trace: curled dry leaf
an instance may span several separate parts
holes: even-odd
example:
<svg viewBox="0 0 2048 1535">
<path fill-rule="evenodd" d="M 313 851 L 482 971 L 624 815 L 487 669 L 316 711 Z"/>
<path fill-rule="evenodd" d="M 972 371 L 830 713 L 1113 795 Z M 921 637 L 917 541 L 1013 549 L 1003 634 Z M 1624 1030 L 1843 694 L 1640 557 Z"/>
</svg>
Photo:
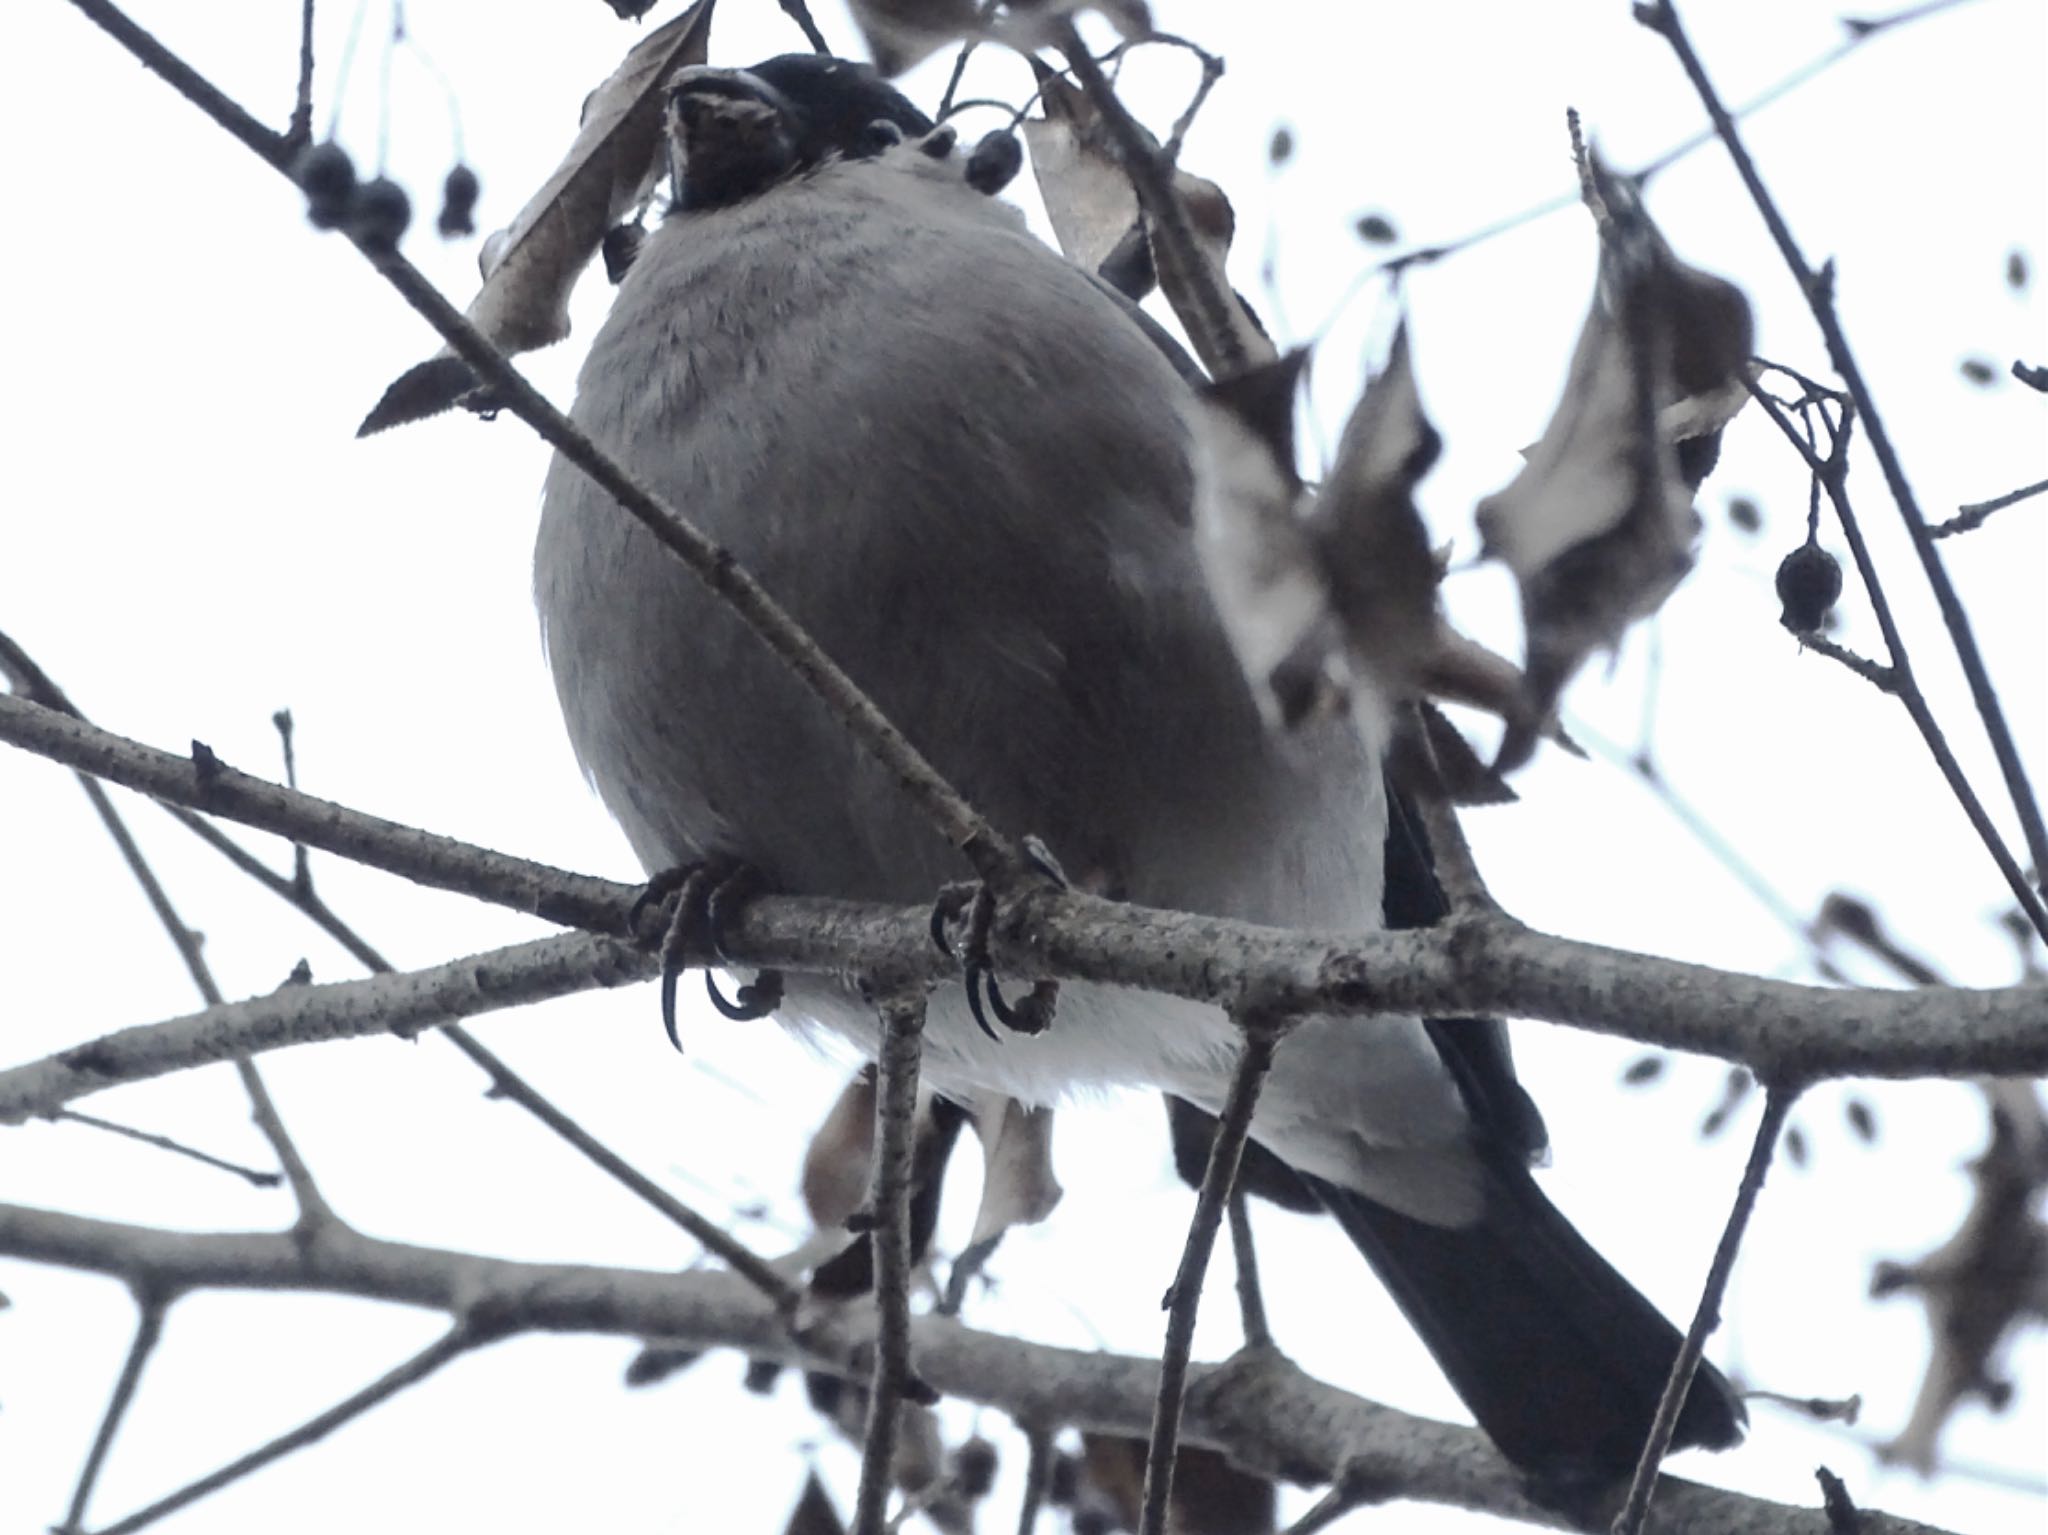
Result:
<svg viewBox="0 0 2048 1535">
<path fill-rule="evenodd" d="M 1100 113 L 1083 92 L 1041 64 L 1037 69 L 1044 115 L 1021 125 L 1037 184 L 1061 250 L 1072 262 L 1100 275 L 1134 299 L 1143 297 L 1156 279 L 1191 335 L 1201 335 L 1201 326 L 1190 319 L 1188 286 L 1156 263 L 1135 192 Z M 1277 353 L 1262 327 L 1227 283 L 1226 262 L 1235 227 L 1235 213 L 1225 193 L 1213 182 L 1176 167 L 1173 183 L 1198 241 L 1208 280 L 1231 301 L 1233 326 L 1244 356 L 1256 362 L 1277 361 Z"/>
<path fill-rule="evenodd" d="M 473 325 L 509 356 L 562 340 L 569 332 L 568 298 L 576 281 L 620 216 L 649 199 L 663 169 L 662 88 L 675 68 L 705 62 L 714 0 L 699 0 L 689 10 L 636 43 L 614 73 L 585 100 L 579 132 L 564 160 L 508 227 L 485 241 L 482 285 L 466 312 Z M 447 350 L 398 377 L 358 428 L 359 437 L 429 417 L 457 405 L 474 383 L 467 366 Z"/>
<path fill-rule="evenodd" d="M 876 1077 L 871 1067 L 852 1078 L 834 1103 L 806 1149 L 800 1176 L 800 1192 L 811 1221 L 821 1231 L 841 1231 L 865 1199 L 871 1177 L 876 1109 Z"/>
<path fill-rule="evenodd" d="M 1050 1160 L 1054 1112 L 1048 1107 L 1027 1108 L 1014 1100 L 1003 1099 L 977 1109 L 973 1122 L 984 1151 L 985 1171 L 983 1190 L 969 1245 L 977 1247 L 995 1241 L 1016 1224 L 1037 1224 L 1048 1217 L 1064 1196 Z"/>
<path fill-rule="evenodd" d="M 975 0 L 850 0 L 850 11 L 876 66 L 885 76 L 894 77 L 916 66 L 940 49 L 978 30 L 979 7 Z"/>
<path fill-rule="evenodd" d="M 1332 619 L 1328 589 L 1312 530 L 1300 511 L 1303 488 L 1294 468 L 1293 409 L 1295 390 L 1308 354 L 1299 352 L 1202 388 L 1189 410 L 1195 472 L 1194 514 L 1196 553 L 1228 638 L 1269 724 L 1287 726 L 1342 704 L 1350 689 Z"/>
<path fill-rule="evenodd" d="M 1273 1483 L 1237 1468 L 1220 1452 L 1184 1443 L 1177 1449 L 1167 1526 L 1178 1535 L 1271 1535 L 1278 1527 L 1278 1495 Z M 1099 1514 L 1117 1522 L 1108 1527 L 1133 1530 L 1139 1527 L 1147 1446 L 1142 1440 L 1083 1433 L 1081 1477 L 1075 1501 L 1076 1514 Z"/>
<path fill-rule="evenodd" d="M 1603 240 L 1599 290 L 1580 334 L 1562 399 L 1515 481 L 1481 503 L 1477 514 L 1486 554 L 1504 559 L 1521 584 L 1531 716 L 1548 718 L 1566 684 L 1592 650 L 1613 647 L 1630 624 L 1658 609 L 1689 570 L 1699 522 L 1691 497 L 1718 450 L 1719 432 L 1743 402 L 1753 333 L 1749 307 L 1739 288 L 1678 261 L 1629 188 L 1588 158 L 1588 194 Z M 1537 732 L 1525 720 L 1510 723 L 1498 764 L 1508 771 L 1532 754 Z"/>
<path fill-rule="evenodd" d="M 1332 468 L 1317 497 L 1312 522 L 1326 584 L 1355 683 L 1370 690 L 1374 703 L 1373 739 L 1383 739 L 1384 719 L 1393 706 L 1416 695 L 1439 644 L 1441 569 L 1413 499 L 1415 486 L 1440 454 L 1441 439 L 1422 412 L 1404 323 L 1395 333 L 1386 365 L 1368 384 L 1343 431 Z"/>
<path fill-rule="evenodd" d="M 1030 1109 L 1006 1097 L 978 1101 L 973 1110 L 973 1123 L 983 1149 L 985 1167 L 983 1189 L 970 1240 L 952 1265 L 939 1307 L 941 1314 L 956 1315 L 964 1304 L 968 1286 L 982 1270 L 1008 1231 L 1017 1224 L 1034 1224 L 1047 1218 L 1064 1195 L 1050 1160 L 1053 1111 L 1045 1107 Z"/>
<path fill-rule="evenodd" d="M 1927 1368 L 1905 1427 L 1879 1451 L 1883 1459 L 1930 1474 L 1938 1467 L 1941 1432 L 1960 1405 L 1975 1397 L 1999 1406 L 2011 1387 L 1999 1372 L 2000 1356 L 2011 1337 L 2027 1324 L 2048 1321 L 2048 1230 L 2039 1213 L 2042 1190 L 2048 1187 L 2048 1113 L 2033 1082 L 2004 1078 L 1981 1083 L 1990 1111 L 1991 1143 L 1970 1169 L 1976 1194 L 1959 1228 L 1947 1242 L 1911 1265 L 1880 1264 L 1872 1280 L 1873 1296 L 1913 1290 L 1925 1309 L 1931 1340 Z"/>
</svg>

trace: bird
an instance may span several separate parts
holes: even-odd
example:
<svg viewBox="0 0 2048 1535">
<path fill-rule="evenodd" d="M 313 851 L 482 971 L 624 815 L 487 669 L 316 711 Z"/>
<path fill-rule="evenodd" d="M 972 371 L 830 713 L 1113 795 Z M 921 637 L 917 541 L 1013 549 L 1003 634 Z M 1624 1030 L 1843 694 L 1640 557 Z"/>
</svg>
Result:
<svg viewBox="0 0 2048 1535">
<path fill-rule="evenodd" d="M 1195 555 L 1189 412 L 1193 367 L 1127 297 L 1034 237 L 968 152 L 866 64 L 795 54 L 743 69 L 695 65 L 666 85 L 672 205 L 641 246 L 583 363 L 571 416 L 591 438 L 732 553 L 994 825 L 1039 837 L 1077 887 L 1144 904 L 1281 926 L 1361 931 L 1431 922 L 1444 911 L 1421 825 L 1360 721 L 1316 717 L 1284 730 L 1269 724 L 1232 650 Z M 1547 1140 L 1497 1020 L 1302 1018 L 1279 1046 L 1251 1128 L 1255 1155 L 1324 1209 L 1365 1256 L 1493 1444 L 1530 1478 L 1558 1487 L 1611 1483 L 1635 1463 L 1681 1341 L 1675 1328 L 1577 1233 L 1532 1176 Z M 534 584 L 548 662 L 577 759 L 649 874 L 721 860 L 786 893 L 890 903 L 924 902 L 961 873 L 957 853 L 763 642 L 582 472 L 559 457 L 546 474 Z M 1230 1085 L 1242 1036 L 1219 1008 L 1124 988 L 1068 983 L 1044 1032 L 996 1036 L 976 1026 L 960 984 L 936 989 L 924 1033 L 923 1075 L 940 1094 L 1054 1103 L 1083 1088 L 1153 1088 L 1214 1115 Z M 847 982 L 792 975 L 778 1014 L 877 1055 L 880 1024 Z M 1725 1377 L 1702 1364 L 1676 1423 L 1674 1447 L 1726 1448 L 1743 1437 L 1744 1409 Z"/>
</svg>

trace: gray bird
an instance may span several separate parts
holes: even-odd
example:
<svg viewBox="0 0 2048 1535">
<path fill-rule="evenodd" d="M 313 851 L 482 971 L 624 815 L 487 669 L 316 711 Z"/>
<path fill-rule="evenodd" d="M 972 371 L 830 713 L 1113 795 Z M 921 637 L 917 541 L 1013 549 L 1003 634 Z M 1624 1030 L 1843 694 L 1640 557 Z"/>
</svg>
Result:
<svg viewBox="0 0 2048 1535">
<path fill-rule="evenodd" d="M 863 65 L 796 55 L 745 70 L 687 69 L 670 86 L 676 203 L 629 270 L 581 373 L 573 416 L 601 445 L 737 556 L 997 827 L 1040 835 L 1077 883 L 1141 903 L 1287 926 L 1356 930 L 1432 920 L 1442 909 L 1419 833 L 1352 722 L 1268 729 L 1226 640 L 1191 544 L 1190 382 L 1126 300 L 1034 239 L 911 104 Z M 1363 1250 L 1492 1440 L 1515 1463 L 1549 1481 L 1606 1480 L 1634 1462 L 1680 1339 L 1667 1321 L 1575 1233 L 1528 1173 L 1545 1140 L 1495 1021 L 1310 1018 L 1281 1044 L 1252 1132 Z M 536 591 L 554 679 L 577 756 L 650 873 L 710 858 L 744 861 L 780 891 L 884 902 L 923 902 L 963 872 L 956 854 L 800 683 L 674 558 L 572 465 L 550 470 L 536 556 Z M 1214 1113 L 1230 1084 L 1239 1038 L 1220 1010 L 1122 989 L 1069 984 L 1046 1033 L 992 1038 L 975 1025 L 957 984 L 932 997 L 923 1069 L 938 1091 L 1048 1103 L 1082 1085 L 1156 1088 Z M 878 1023 L 848 988 L 794 977 L 783 1012 L 876 1053 Z M 1680 1419 L 1676 1444 L 1726 1447 L 1741 1438 L 1743 1411 L 1724 1379 L 1704 1367 Z"/>
</svg>

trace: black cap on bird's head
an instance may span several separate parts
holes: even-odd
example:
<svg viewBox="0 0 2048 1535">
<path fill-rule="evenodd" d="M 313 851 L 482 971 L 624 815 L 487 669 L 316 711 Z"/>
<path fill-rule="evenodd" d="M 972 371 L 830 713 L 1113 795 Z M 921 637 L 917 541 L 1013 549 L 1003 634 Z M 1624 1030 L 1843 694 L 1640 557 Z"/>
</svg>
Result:
<svg viewBox="0 0 2048 1535">
<path fill-rule="evenodd" d="M 669 82 L 667 112 L 675 203 L 683 211 L 715 207 L 739 201 L 792 174 L 812 169 L 828 160 L 871 157 L 904 137 L 929 135 L 933 122 L 867 64 L 810 54 L 777 56 L 746 70 L 693 65 L 677 72 Z"/>
</svg>

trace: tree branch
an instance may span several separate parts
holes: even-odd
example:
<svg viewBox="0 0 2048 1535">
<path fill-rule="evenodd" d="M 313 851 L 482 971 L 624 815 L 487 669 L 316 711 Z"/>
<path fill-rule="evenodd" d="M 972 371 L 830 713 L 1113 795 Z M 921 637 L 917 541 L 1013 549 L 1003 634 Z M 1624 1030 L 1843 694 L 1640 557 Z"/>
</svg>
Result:
<svg viewBox="0 0 2048 1535">
<path fill-rule="evenodd" d="M 883 1535 L 902 1409 L 905 1399 L 930 1395 L 912 1371 L 909 1297 L 911 1258 L 909 1203 L 925 1004 L 922 990 L 908 989 L 887 995 L 879 1004 L 881 1041 L 875 1102 L 875 1148 L 871 1199 L 873 1268 L 877 1323 L 861 1469 L 851 1535 Z"/>
<path fill-rule="evenodd" d="M 854 1381 L 866 1379 L 874 1314 L 852 1311 L 797 1334 L 744 1282 L 720 1271 L 660 1272 L 513 1261 L 384 1241 L 348 1230 L 307 1248 L 285 1233 L 196 1233 L 168 1231 L 0 1203 L 0 1255 L 149 1283 L 166 1294 L 205 1288 L 281 1290 L 374 1298 L 447 1313 L 487 1316 L 496 1332 L 572 1332 L 658 1339 L 695 1347 L 726 1347 Z M 1252 1372 L 1238 1362 L 1190 1367 L 1182 1441 L 1217 1450 L 1254 1473 L 1299 1481 L 1330 1481 L 1348 1466 L 1401 1495 L 1560 1528 L 1559 1518 L 1523 1498 L 1517 1475 L 1477 1430 L 1414 1417 L 1324 1385 L 1270 1355 Z M 997 1409 L 1021 1422 L 1067 1425 L 1136 1439 L 1146 1434 L 1157 1389 L 1158 1365 L 1152 1359 L 1031 1344 L 927 1315 L 912 1321 L 920 1376 L 945 1395 Z M 1707 1528 L 1719 1535 L 1829 1535 L 1824 1514 L 1665 1477 L 1649 1529 L 1662 1535 Z M 1941 1535 L 1930 1526 L 1865 1512 L 1865 1535 Z"/>
<path fill-rule="evenodd" d="M 1272 1063 L 1281 1030 L 1273 1019 L 1242 1019 L 1244 1037 L 1239 1061 L 1215 1132 L 1178 1271 L 1165 1299 L 1170 1316 L 1162 1353 L 1158 1394 L 1149 1433 L 1138 1535 L 1166 1535 L 1191 1349 L 1207 1267 L 1233 1191 L 1259 1094 Z"/>
</svg>

